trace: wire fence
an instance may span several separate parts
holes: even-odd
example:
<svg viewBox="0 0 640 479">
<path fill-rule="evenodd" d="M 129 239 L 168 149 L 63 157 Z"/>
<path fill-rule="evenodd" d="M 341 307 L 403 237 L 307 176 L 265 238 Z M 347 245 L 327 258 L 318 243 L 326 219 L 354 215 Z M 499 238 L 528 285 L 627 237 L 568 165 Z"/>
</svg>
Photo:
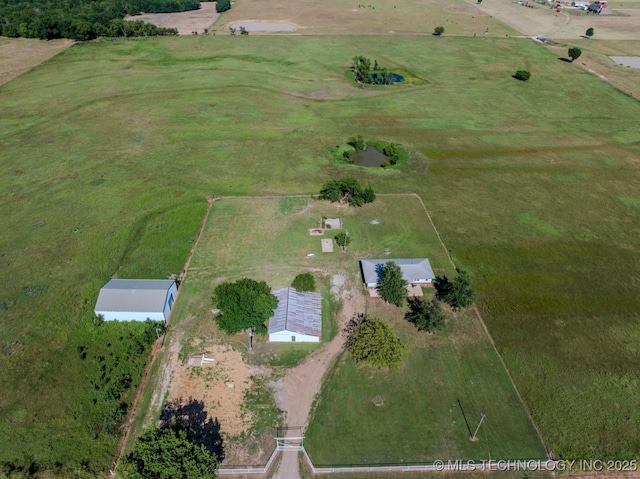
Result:
<svg viewBox="0 0 640 479">
<path fill-rule="evenodd" d="M 267 462 L 265 466 L 252 466 L 228 468 L 220 468 L 218 472 L 222 475 L 249 474 L 266 474 L 280 452 L 291 451 L 301 451 L 311 471 L 315 474 L 373 472 L 465 472 L 480 471 L 484 472 L 493 471 L 555 471 L 558 467 L 558 461 L 546 459 L 494 460 L 459 460 L 437 461 L 426 464 L 384 465 L 368 465 L 324 466 L 316 467 L 313 463 L 304 446 L 300 444 L 299 448 L 293 449 L 276 447 Z"/>
</svg>

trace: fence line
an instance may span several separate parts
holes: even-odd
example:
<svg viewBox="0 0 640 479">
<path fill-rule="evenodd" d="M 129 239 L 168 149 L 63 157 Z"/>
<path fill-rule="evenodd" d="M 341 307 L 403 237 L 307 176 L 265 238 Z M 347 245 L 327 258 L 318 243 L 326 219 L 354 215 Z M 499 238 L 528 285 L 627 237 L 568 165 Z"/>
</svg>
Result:
<svg viewBox="0 0 640 479">
<path fill-rule="evenodd" d="M 231 468 L 227 469 L 219 468 L 217 473 L 220 475 L 249 474 L 265 474 L 270 468 L 273 462 L 277 456 L 280 451 L 276 448 L 272 453 L 267 462 L 265 466 L 248 466 L 244 468 Z"/>
<path fill-rule="evenodd" d="M 428 464 L 373 466 L 350 466 L 316 467 L 313 463 L 304 446 L 299 446 L 309 467 L 314 474 L 372 472 L 457 472 L 486 471 L 517 471 L 532 470 L 553 471 L 557 469 L 558 463 L 554 460 L 500 460 L 466 461 L 462 460 L 450 461 L 439 461 Z M 249 466 L 242 468 L 218 469 L 219 475 L 250 474 L 263 474 L 267 473 L 276 457 L 283 450 L 276 448 L 271 455 L 265 466 Z"/>
</svg>

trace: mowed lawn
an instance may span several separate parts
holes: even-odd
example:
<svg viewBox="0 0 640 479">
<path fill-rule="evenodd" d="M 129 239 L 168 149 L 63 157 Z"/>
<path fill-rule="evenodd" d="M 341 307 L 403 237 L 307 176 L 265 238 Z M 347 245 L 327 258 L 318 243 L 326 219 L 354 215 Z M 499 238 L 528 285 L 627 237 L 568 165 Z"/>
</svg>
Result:
<svg viewBox="0 0 640 479">
<path fill-rule="evenodd" d="M 16 461 L 49 467 L 90 461 L 90 468 L 108 467 L 116 440 L 88 432 L 84 415 L 72 411 L 91 407 L 77 391 L 96 365 L 77 362 L 77 349 L 93 332 L 92 309 L 100 286 L 113 274 L 163 277 L 180 272 L 182 261 L 146 261 L 155 253 L 157 241 L 139 239 L 164 225 L 167 238 L 179 231 L 185 257 L 209 195 L 314 194 L 326 179 L 352 173 L 379 192 L 417 192 L 423 197 L 455 259 L 471 273 L 486 320 L 552 450 L 560 457 L 631 457 L 639 454 L 640 405 L 638 344 L 640 203 L 638 165 L 640 134 L 634 121 L 640 114 L 639 102 L 554 56 L 530 40 L 509 38 L 361 37 L 193 37 L 106 41 L 78 44 L 0 89 L 0 167 L 0 253 L 7 282 L 0 296 L 1 426 L 0 463 Z M 400 171 L 365 170 L 332 163 L 327 150 L 356 134 L 399 142 L 409 150 L 413 159 Z M 426 80 L 426 85 L 357 88 L 344 77 L 352 57 L 361 54 L 378 60 L 381 65 L 405 69 Z M 530 82 L 515 82 L 510 75 L 523 66 L 533 72 Z M 182 211 L 177 230 L 162 218 L 174 211 Z"/>
<path fill-rule="evenodd" d="M 501 364 L 472 309 L 447 315 L 446 329 L 433 335 L 419 332 L 403 318 L 406 307 L 385 306 L 380 299 L 369 301 L 367 314 L 389 321 L 409 348 L 406 360 L 398 370 L 379 370 L 358 366 L 346 352 L 325 379 L 305 440 L 307 450 L 316 466 L 427 463 L 439 460 L 534 459 L 547 457 L 544 448 L 514 391 Z M 484 413 L 486 417 L 477 433 L 477 441 L 469 440 Z"/>
</svg>

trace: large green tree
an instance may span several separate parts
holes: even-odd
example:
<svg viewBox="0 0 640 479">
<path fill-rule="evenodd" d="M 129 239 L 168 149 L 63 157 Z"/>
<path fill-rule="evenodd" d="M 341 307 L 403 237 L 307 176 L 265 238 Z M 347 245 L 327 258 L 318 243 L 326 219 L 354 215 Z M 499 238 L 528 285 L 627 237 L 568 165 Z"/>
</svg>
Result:
<svg viewBox="0 0 640 479">
<path fill-rule="evenodd" d="M 404 278 L 400 268 L 394 261 L 389 261 L 381 267 L 379 272 L 380 280 L 378 289 L 381 297 L 387 302 L 395 305 L 399 307 L 403 305 L 407 295 L 407 287 L 408 283 Z"/>
<path fill-rule="evenodd" d="M 444 327 L 445 316 L 438 300 L 434 298 L 430 301 L 426 302 L 421 298 L 412 297 L 408 301 L 409 309 L 405 315 L 405 319 L 416 326 L 419 331 L 426 331 L 431 333 Z"/>
<path fill-rule="evenodd" d="M 380 368 L 387 367 L 398 367 L 403 361 L 406 355 L 407 350 L 407 346 L 400 342 L 393 328 L 388 324 L 375 317 L 363 316 L 350 334 L 347 339 L 346 346 L 347 350 L 352 354 L 356 362 Z"/>
<path fill-rule="evenodd" d="M 193 430 L 177 422 L 169 427 L 149 430 L 137 439 L 134 444 L 131 452 L 121 459 L 118 470 L 121 476 L 128 479 L 212 479 L 217 477 L 218 460 L 203 444 L 196 444 Z"/>
<path fill-rule="evenodd" d="M 271 289 L 264 281 L 258 282 L 248 278 L 244 278 L 232 283 L 228 282 L 218 285 L 214 291 L 213 301 L 220 312 L 215 318 L 220 328 L 229 334 L 233 334 L 246 329 L 252 328 L 261 333 L 266 333 L 267 329 L 265 323 L 269 318 L 278 304 L 277 298 L 271 293 Z"/>
<path fill-rule="evenodd" d="M 436 298 L 450 305 L 455 310 L 471 306 L 475 297 L 475 293 L 472 288 L 469 277 L 466 273 L 461 271 L 457 277 L 451 282 L 446 275 L 441 277 L 437 275 L 434 281 L 434 286 L 436 290 Z"/>
<path fill-rule="evenodd" d="M 582 52 L 582 50 L 578 47 L 569 47 L 568 50 L 568 55 L 571 59 L 572 62 L 581 56 Z"/>
</svg>

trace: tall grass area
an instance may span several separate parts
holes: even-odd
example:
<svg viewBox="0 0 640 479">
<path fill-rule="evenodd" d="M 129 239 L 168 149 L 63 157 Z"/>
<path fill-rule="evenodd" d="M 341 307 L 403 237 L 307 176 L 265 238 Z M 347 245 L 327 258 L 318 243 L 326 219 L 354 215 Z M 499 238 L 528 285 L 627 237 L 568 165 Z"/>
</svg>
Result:
<svg viewBox="0 0 640 479">
<path fill-rule="evenodd" d="M 210 195 L 315 193 L 326 179 L 352 173 L 379 192 L 418 192 L 426 202 L 449 248 L 470 272 L 487 322 L 552 450 L 562 458 L 626 457 L 639 455 L 640 404 L 638 354 L 640 188 L 638 170 L 640 134 L 632 119 L 640 117 L 640 104 L 526 39 L 400 37 L 223 36 L 108 41 L 78 44 L 0 89 L 0 228 L 0 260 L 7 280 L 0 295 L 0 434 L 0 463 L 107 470 L 118 436 L 96 434 L 74 410 L 86 408 L 84 375 L 96 370 L 77 358 L 77 349 L 100 332 L 92 322 L 92 310 L 99 288 L 113 275 L 163 278 L 179 272 Z M 355 134 L 401 143 L 412 155 L 403 171 L 379 171 L 332 163 L 329 149 Z M 356 88 L 342 76 L 353 56 L 361 54 L 426 79 L 426 85 Z M 234 268 L 237 257 L 232 248 L 221 262 L 228 274 L 246 274 L 290 281 L 306 260 L 302 258 L 285 272 Z M 515 82 L 510 75 L 524 65 L 533 73 L 530 82 Z M 276 245 L 272 253 L 274 261 L 288 246 Z"/>
</svg>

